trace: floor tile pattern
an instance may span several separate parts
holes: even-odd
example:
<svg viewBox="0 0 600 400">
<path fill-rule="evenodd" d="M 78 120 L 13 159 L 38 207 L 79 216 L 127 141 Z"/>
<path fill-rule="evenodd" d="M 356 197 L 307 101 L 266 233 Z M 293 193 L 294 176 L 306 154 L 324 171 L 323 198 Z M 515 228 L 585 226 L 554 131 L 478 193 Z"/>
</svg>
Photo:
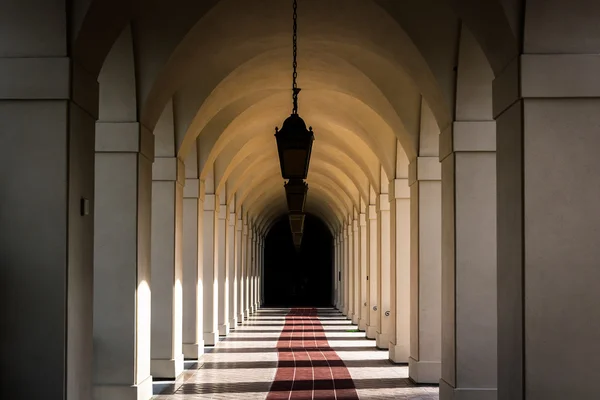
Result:
<svg viewBox="0 0 600 400">
<path fill-rule="evenodd" d="M 265 400 L 271 391 L 278 369 L 296 367 L 319 370 L 324 369 L 324 359 L 280 360 L 279 340 L 282 334 L 289 335 L 296 327 L 285 324 L 290 309 L 261 309 L 246 320 L 213 348 L 206 347 L 206 353 L 200 363 L 186 363 L 187 370 L 177 382 L 163 382 L 155 384 L 155 400 Z M 303 321 L 303 335 L 314 334 L 318 343 L 325 337 L 329 346 L 337 355 L 339 359 L 327 361 L 335 369 L 344 363 L 360 400 L 438 400 L 438 388 L 434 386 L 416 386 L 408 378 L 408 366 L 391 364 L 388 360 L 388 352 L 375 349 L 375 341 L 365 339 L 364 333 L 334 309 L 317 309 L 318 321 Z M 316 382 L 317 389 L 324 384 Z"/>
</svg>

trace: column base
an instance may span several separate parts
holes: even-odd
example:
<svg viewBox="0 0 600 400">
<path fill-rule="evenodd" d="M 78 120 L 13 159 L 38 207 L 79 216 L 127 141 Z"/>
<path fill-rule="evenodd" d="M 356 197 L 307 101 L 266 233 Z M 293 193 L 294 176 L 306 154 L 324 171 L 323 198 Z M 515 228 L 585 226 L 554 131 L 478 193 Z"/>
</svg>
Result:
<svg viewBox="0 0 600 400">
<path fill-rule="evenodd" d="M 344 307 L 342 310 L 342 312 L 343 316 L 347 316 L 348 314 L 348 309 Z"/>
<path fill-rule="evenodd" d="M 205 342 L 201 341 L 198 343 L 191 344 L 185 343 L 182 344 L 183 349 L 184 359 L 197 360 L 201 358 L 204 353 L 204 343 Z"/>
<path fill-rule="evenodd" d="M 389 348 L 390 340 L 390 335 L 386 333 L 377 332 L 376 339 L 376 347 L 379 349 L 386 350 Z"/>
<path fill-rule="evenodd" d="M 216 332 L 204 332 L 203 335 L 204 342 L 206 346 L 213 346 L 217 344 L 219 340 L 219 336 L 218 332 L 214 331 Z"/>
<path fill-rule="evenodd" d="M 365 319 L 361 318 L 358 322 L 358 329 L 361 331 L 366 331 L 367 329 L 367 324 Z"/>
<path fill-rule="evenodd" d="M 243 324 L 244 318 L 244 313 L 240 313 L 238 316 L 237 320 L 237 324 L 239 325 Z"/>
<path fill-rule="evenodd" d="M 366 330 L 366 336 L 368 339 L 375 340 L 377 336 L 377 327 L 375 326 L 371 326 L 367 325 Z"/>
<path fill-rule="evenodd" d="M 237 325 L 237 317 L 232 317 L 229 322 L 230 330 L 234 330 Z"/>
<path fill-rule="evenodd" d="M 154 378 L 171 379 L 176 379 L 180 376 L 184 369 L 184 355 L 182 354 L 173 359 L 151 359 L 151 373 Z"/>
<path fill-rule="evenodd" d="M 393 343 L 389 343 L 389 360 L 397 364 L 405 364 L 409 363 L 410 354 L 410 350 L 408 346 L 398 345 Z"/>
<path fill-rule="evenodd" d="M 220 337 L 221 336 L 226 336 L 229 334 L 230 326 L 229 328 L 229 323 L 224 323 L 226 324 L 220 324 L 218 328 Z"/>
<path fill-rule="evenodd" d="M 440 400 L 497 400 L 497 389 L 493 388 L 455 388 L 443 379 L 439 380 L 439 395 Z"/>
<path fill-rule="evenodd" d="M 356 325 L 360 324 L 359 323 L 359 319 L 358 315 L 354 314 L 351 319 L 353 324 Z"/>
<path fill-rule="evenodd" d="M 410 379 L 417 383 L 432 384 L 439 384 L 441 376 L 441 361 L 435 361 L 432 362 L 428 361 L 418 361 L 411 357 L 409 359 L 409 375 Z"/>
<path fill-rule="evenodd" d="M 93 400 L 150 400 L 153 396 L 152 376 L 150 376 L 137 385 L 94 385 L 93 390 Z"/>
<path fill-rule="evenodd" d="M 249 318 L 251 314 L 250 309 L 246 309 L 244 312 L 244 317 L 245 319 Z"/>
</svg>

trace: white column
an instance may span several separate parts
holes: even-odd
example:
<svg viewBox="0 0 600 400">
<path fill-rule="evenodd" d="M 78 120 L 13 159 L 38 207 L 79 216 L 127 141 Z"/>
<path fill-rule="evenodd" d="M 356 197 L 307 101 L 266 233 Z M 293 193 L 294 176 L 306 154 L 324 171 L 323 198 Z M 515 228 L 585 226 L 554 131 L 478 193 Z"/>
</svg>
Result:
<svg viewBox="0 0 600 400">
<path fill-rule="evenodd" d="M 445 400 L 473 396 L 482 399 L 497 399 L 497 235 L 496 184 L 496 124 L 493 120 L 492 101 L 492 88 L 493 74 L 486 57 L 472 34 L 463 25 L 461 29 L 458 59 L 455 111 L 456 122 L 439 135 L 442 170 L 442 377 L 440 381 L 440 398 Z"/>
<path fill-rule="evenodd" d="M 218 305 L 218 331 L 220 336 L 226 336 L 229 332 L 229 288 L 227 262 L 226 264 L 227 250 L 226 236 L 227 234 L 227 206 L 221 203 L 219 206 L 214 235 L 215 237 L 215 268 L 218 272 L 217 278 L 218 288 L 218 293 L 217 297 Z"/>
<path fill-rule="evenodd" d="M 227 264 L 229 283 L 229 329 L 235 329 L 237 322 L 237 295 L 238 297 L 237 288 L 238 272 L 236 266 L 237 257 L 235 244 L 236 234 L 235 226 L 236 224 L 236 214 L 230 211 L 229 216 L 227 230 Z"/>
<path fill-rule="evenodd" d="M 389 358 L 394 363 L 408 363 L 410 354 L 410 343 L 411 333 L 410 329 L 411 315 L 411 279 L 419 279 L 419 276 L 411 275 L 411 240 L 410 191 L 407 179 L 396 179 L 390 183 L 390 193 L 393 197 L 390 206 L 393 223 L 393 242 L 392 253 L 394 261 L 392 282 L 394 295 L 392 305 L 395 322 L 394 336 L 390 344 Z"/>
<path fill-rule="evenodd" d="M 71 36 L 74 16 L 66 11 L 72 5 L 68 1 L 3 1 L 1 14 L 0 67 L 2 74 L 0 89 L 0 160 L 1 172 L 0 277 L 0 314 L 2 318 L 0 338 L 1 369 L 6 376 L 2 398 L 88 399 L 92 394 L 93 253 L 94 235 L 93 201 L 94 191 L 94 125 L 98 110 L 98 93 L 97 76 L 88 73 L 69 58 L 75 38 Z M 122 285 L 129 295 L 127 307 L 134 308 L 137 262 L 134 256 L 124 268 L 134 277 Z M 116 372 L 129 385 L 134 384 L 135 374 L 120 369 Z M 31 379 L 32 364 L 43 365 L 43 372 Z M 127 174 L 133 192 L 138 183 L 130 169 Z M 123 228 L 129 231 L 132 250 L 137 246 L 137 241 L 123 220 Z M 135 329 L 135 313 L 129 312 L 129 329 Z M 135 197 L 122 197 L 131 201 L 128 206 L 135 207 Z M 124 349 L 134 344 L 123 337 Z M 134 353 L 130 351 L 129 369 L 134 362 Z M 132 138 L 139 137 L 133 126 Z"/>
<path fill-rule="evenodd" d="M 198 359 L 204 352 L 203 327 L 203 281 L 202 256 L 203 252 L 202 241 L 202 224 L 204 205 L 204 201 L 200 196 L 204 191 L 204 187 L 198 179 L 187 179 L 184 189 L 183 210 L 183 354 L 186 359 Z"/>
<path fill-rule="evenodd" d="M 246 300 L 247 304 L 246 317 L 248 317 L 253 313 L 252 302 L 252 270 L 253 248 L 253 231 L 252 224 L 248 223 L 247 248 L 248 249 L 247 254 L 246 262 L 247 268 L 247 286 L 246 284 L 247 289 Z"/>
<path fill-rule="evenodd" d="M 235 212 L 229 212 L 229 219 L 227 229 L 227 249 L 229 257 L 227 263 L 229 274 L 229 329 L 235 329 L 237 323 L 239 287 L 238 283 L 239 277 L 239 271 L 237 267 L 237 263 L 238 257 L 236 243 L 237 236 L 236 225 L 237 220 Z"/>
<path fill-rule="evenodd" d="M 152 379 L 150 369 L 151 293 L 150 289 L 151 209 L 153 146 L 154 140 L 153 134 L 137 123 L 108 123 L 98 122 L 96 132 L 94 232 L 94 267 L 93 336 L 95 341 L 94 368 L 94 399 L 150 399 L 152 395 Z M 136 142 L 144 146 L 130 146 L 126 136 L 119 133 L 132 131 L 138 136 Z M 54 398 L 53 392 L 50 387 L 47 395 Z"/>
<path fill-rule="evenodd" d="M 368 308 L 369 312 L 368 317 L 368 323 L 366 333 L 367 338 L 371 339 L 375 339 L 379 330 L 379 289 L 380 285 L 379 262 L 379 235 L 377 205 L 369 205 L 368 212 L 368 252 L 369 262 L 368 281 L 369 289 Z"/>
<path fill-rule="evenodd" d="M 250 314 L 250 264 L 251 242 L 251 231 L 249 226 L 247 220 L 244 220 L 244 229 L 243 227 L 244 238 L 243 242 L 245 247 L 244 256 L 244 278 L 245 282 L 244 287 L 244 318 L 248 318 Z"/>
<path fill-rule="evenodd" d="M 497 376 L 497 339 L 496 266 L 497 262 L 496 241 L 496 186 L 495 121 L 462 121 L 454 123 L 453 129 L 443 133 L 442 137 L 450 135 L 443 143 L 449 143 L 450 147 L 440 152 L 442 161 L 442 222 L 443 226 L 442 319 L 442 376 L 440 388 L 442 398 L 451 399 L 465 395 L 476 395 L 482 398 L 496 398 Z M 477 135 L 479 146 L 463 147 L 462 137 Z"/>
<path fill-rule="evenodd" d="M 256 249 L 255 262 L 255 295 L 254 299 L 255 311 L 259 309 L 260 286 L 260 265 L 261 259 L 260 261 L 261 238 L 260 234 L 257 229 Z"/>
<path fill-rule="evenodd" d="M 353 267 L 354 271 L 353 276 L 353 287 L 354 299 L 353 306 L 354 312 L 352 318 L 353 324 L 358 325 L 360 317 L 361 304 L 360 301 L 361 297 L 360 288 L 361 288 L 360 271 L 361 266 L 360 263 L 360 243 L 359 220 L 355 218 L 353 221 L 352 230 L 353 228 Z"/>
<path fill-rule="evenodd" d="M 151 372 L 154 377 L 163 378 L 177 378 L 183 371 L 182 326 L 182 274 L 183 188 L 185 167 L 181 161 L 173 157 L 156 158 L 153 165 L 151 240 L 151 273 L 153 278 L 152 291 L 152 305 Z"/>
<path fill-rule="evenodd" d="M 259 254 L 260 256 L 260 263 L 258 271 L 259 271 L 258 276 L 259 276 L 258 285 L 258 307 L 262 306 L 265 300 L 265 237 L 261 235 L 260 240 Z"/>
<path fill-rule="evenodd" d="M 346 316 L 351 320 L 354 313 L 354 230 L 352 227 L 352 218 L 349 216 L 347 230 L 348 234 L 346 240 L 348 243 L 346 246 L 346 259 L 348 274 L 347 273 L 348 287 L 348 313 Z"/>
<path fill-rule="evenodd" d="M 391 313 L 392 304 L 391 293 L 391 244 L 390 240 L 391 226 L 390 206 L 388 194 L 380 194 L 378 201 L 379 205 L 380 262 L 379 300 L 378 298 L 380 324 L 376 339 L 378 348 L 383 349 L 388 349 L 392 336 L 395 320 Z"/>
<path fill-rule="evenodd" d="M 206 194 L 204 204 L 203 229 L 203 273 L 204 283 L 203 288 L 204 298 L 204 323 L 203 325 L 205 345 L 214 346 L 218 341 L 219 337 L 218 328 L 218 303 L 217 299 L 218 291 L 218 286 L 217 282 L 218 274 L 215 268 L 215 239 L 214 235 L 215 231 L 216 217 L 215 212 L 217 197 L 213 194 Z"/>
<path fill-rule="evenodd" d="M 409 375 L 416 383 L 438 383 L 441 376 L 441 219 L 441 167 L 438 157 L 419 157 L 410 165 L 411 175 L 411 243 L 413 255 L 411 262 L 411 355 L 409 361 Z"/>
<path fill-rule="evenodd" d="M 600 183 L 600 88 L 597 74 L 600 50 L 600 36 L 594 19 L 600 11 L 600 3 L 594 1 L 541 3 L 533 1 L 525 4 L 522 31 L 527 40 L 518 47 L 526 52 L 498 70 L 493 87 L 494 109 L 497 125 L 497 215 L 498 345 L 498 398 L 502 400 L 548 400 L 596 398 L 598 394 L 600 315 L 598 283 L 600 279 L 599 213 Z"/>
<path fill-rule="evenodd" d="M 252 304 L 251 302 L 253 312 L 257 312 L 257 284 L 258 250 L 258 244 L 259 238 L 257 229 L 254 227 L 253 237 L 253 241 L 252 270 Z"/>
<path fill-rule="evenodd" d="M 368 303 L 369 296 L 368 265 L 368 233 L 367 218 L 365 213 L 360 213 L 360 280 L 359 278 L 360 285 L 360 309 L 359 330 L 363 331 L 367 331 L 367 326 L 369 310 Z"/>
<path fill-rule="evenodd" d="M 340 278 L 339 269 L 339 237 L 337 233 L 333 237 L 334 249 L 334 305 L 339 311 L 340 305 L 340 301 L 339 297 L 340 295 L 339 276 Z"/>
<path fill-rule="evenodd" d="M 349 270 L 349 235 L 348 224 L 344 221 L 343 232 L 343 270 L 342 277 L 344 294 L 343 315 L 349 317 L 349 301 L 350 297 L 349 293 L 350 289 Z"/>
<path fill-rule="evenodd" d="M 235 241 L 236 253 L 236 267 L 238 275 L 237 284 L 237 323 L 240 324 L 244 322 L 244 307 L 245 285 L 245 267 L 244 263 L 245 251 L 245 237 L 243 231 L 243 221 L 240 214 L 236 221 L 236 237 Z"/>
</svg>

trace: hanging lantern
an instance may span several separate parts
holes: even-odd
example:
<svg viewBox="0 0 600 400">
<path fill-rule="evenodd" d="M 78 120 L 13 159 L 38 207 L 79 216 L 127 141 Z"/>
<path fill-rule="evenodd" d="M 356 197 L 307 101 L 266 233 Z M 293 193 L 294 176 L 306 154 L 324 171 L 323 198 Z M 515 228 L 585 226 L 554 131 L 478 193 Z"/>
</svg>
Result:
<svg viewBox="0 0 600 400">
<path fill-rule="evenodd" d="M 305 214 L 303 213 L 291 213 L 290 212 L 289 217 L 291 232 L 294 234 L 300 233 L 301 234 L 303 233 Z"/>
<path fill-rule="evenodd" d="M 302 239 L 303 234 L 301 233 L 296 233 L 294 234 L 293 235 L 293 239 L 294 245 L 298 251 L 300 250 Z"/>
<path fill-rule="evenodd" d="M 307 130 L 306 125 L 302 119 L 298 114 L 293 114 L 284 121 L 282 130 L 277 130 L 275 135 L 277 143 L 282 176 L 285 179 L 306 179 L 308 174 L 310 160 L 314 136 L 311 128 Z"/>
<path fill-rule="evenodd" d="M 293 107 L 292 114 L 284 122 L 281 129 L 276 128 L 276 139 L 282 175 L 284 179 L 306 179 L 308 174 L 309 165 L 314 137 L 311 126 L 307 129 L 305 122 L 298 114 L 298 95 L 301 89 L 297 87 L 297 1 L 293 0 L 293 76 L 292 95 Z"/>
<path fill-rule="evenodd" d="M 292 179 L 284 185 L 285 189 L 289 212 L 298 213 L 303 213 L 308 189 L 308 185 L 302 180 L 298 179 Z"/>
</svg>

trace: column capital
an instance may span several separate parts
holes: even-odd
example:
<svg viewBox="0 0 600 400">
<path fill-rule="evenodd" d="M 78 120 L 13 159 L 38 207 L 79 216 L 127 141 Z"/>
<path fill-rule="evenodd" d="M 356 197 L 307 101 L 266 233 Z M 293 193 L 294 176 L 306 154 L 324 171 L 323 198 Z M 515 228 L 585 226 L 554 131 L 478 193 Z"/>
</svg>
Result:
<svg viewBox="0 0 600 400">
<path fill-rule="evenodd" d="M 143 155 L 151 161 L 154 161 L 154 143 L 155 139 L 153 133 L 148 129 L 138 122 L 108 122 L 96 121 L 95 151 L 99 153 L 139 153 Z"/>
<path fill-rule="evenodd" d="M 437 181 L 441 180 L 441 164 L 438 156 L 434 157 L 419 157 L 409 164 L 409 185 L 412 185 L 418 181 Z"/>
<path fill-rule="evenodd" d="M 359 221 L 358 219 L 354 219 L 353 222 L 353 230 L 354 232 L 358 232 L 359 226 Z"/>
<path fill-rule="evenodd" d="M 99 98 L 99 84 L 95 75 L 91 74 L 68 57 L 0 57 L 0 75 L 11 79 L 5 79 L 0 85 L 0 99 L 5 100 L 71 100 L 96 119 L 98 118 Z"/>
<path fill-rule="evenodd" d="M 204 205 L 204 211 L 215 211 L 216 205 L 216 196 L 213 194 L 205 194 Z"/>
<path fill-rule="evenodd" d="M 243 231 L 243 222 L 241 218 L 239 218 L 235 220 L 236 231 Z"/>
<path fill-rule="evenodd" d="M 232 226 L 236 226 L 236 214 L 231 212 L 230 212 L 228 216 L 229 225 Z"/>
<path fill-rule="evenodd" d="M 218 209 L 215 211 L 218 211 L 218 219 L 221 220 L 227 220 L 227 206 L 222 204 L 219 204 Z"/>
<path fill-rule="evenodd" d="M 493 82 L 493 113 L 495 118 L 521 98 L 600 98 L 600 80 L 589 78 L 596 75 L 600 67 L 600 55 L 596 54 L 522 54 L 506 66 L 501 74 L 496 77 Z"/>
<path fill-rule="evenodd" d="M 496 125 L 495 121 L 456 121 L 441 133 L 439 139 L 439 158 L 440 162 L 452 153 L 461 152 L 496 152 Z"/>
<path fill-rule="evenodd" d="M 410 199 L 410 193 L 409 180 L 406 178 L 399 178 L 390 181 L 389 187 L 394 199 Z"/>
<path fill-rule="evenodd" d="M 189 179 L 185 179 L 184 191 L 183 194 L 184 198 L 199 198 L 200 196 L 200 180 L 198 179 L 191 179 L 187 178 Z"/>
<path fill-rule="evenodd" d="M 185 185 L 185 165 L 178 157 L 155 157 L 152 169 L 152 181 L 174 181 L 182 185 Z"/>
<path fill-rule="evenodd" d="M 360 226 L 366 226 L 367 224 L 367 214 L 365 213 L 361 213 L 360 216 Z"/>
<path fill-rule="evenodd" d="M 368 210 L 368 216 L 369 220 L 376 220 L 377 218 L 377 206 L 375 205 L 369 205 Z"/>
<path fill-rule="evenodd" d="M 389 195 L 383 193 L 379 195 L 379 202 L 378 207 L 379 211 L 390 211 Z"/>
</svg>

